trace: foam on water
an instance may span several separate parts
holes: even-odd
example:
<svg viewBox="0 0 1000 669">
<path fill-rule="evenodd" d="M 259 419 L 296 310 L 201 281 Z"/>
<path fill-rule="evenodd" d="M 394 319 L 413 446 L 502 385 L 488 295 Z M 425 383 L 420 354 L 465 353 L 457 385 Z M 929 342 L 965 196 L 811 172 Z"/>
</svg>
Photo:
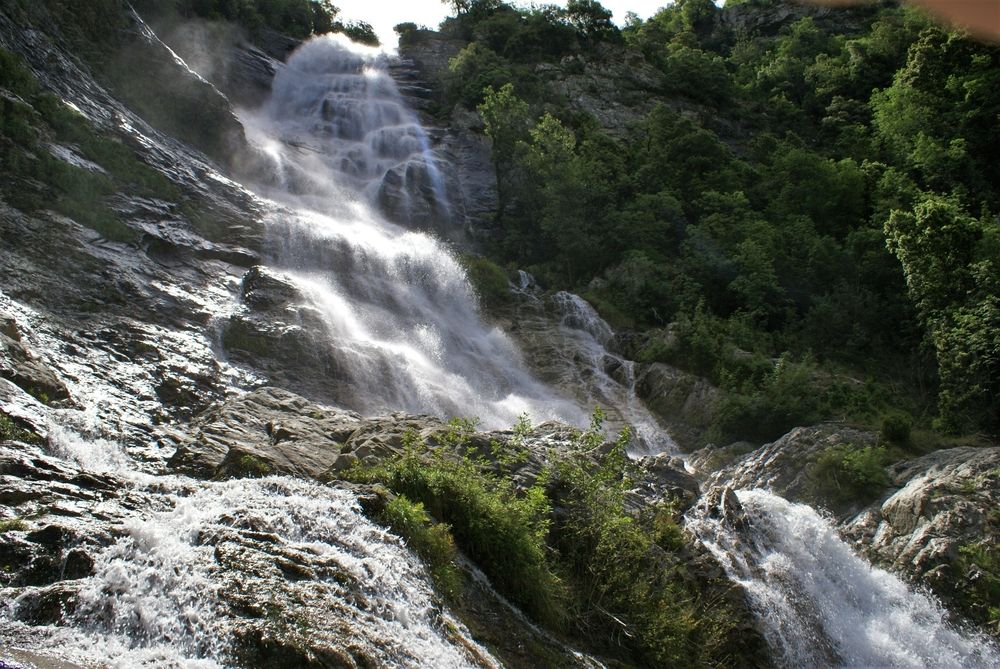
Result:
<svg viewBox="0 0 1000 669">
<path fill-rule="evenodd" d="M 895 576 L 866 562 L 841 540 L 832 524 L 808 505 L 791 503 L 772 493 L 757 489 L 736 492 L 749 520 L 748 528 L 739 529 L 711 515 L 711 509 L 698 508 L 687 524 L 722 563 L 732 579 L 744 585 L 780 665 L 791 668 L 866 667 L 984 669 L 1000 666 L 1000 652 L 985 636 L 955 628 L 948 622 L 945 610 L 933 597 L 916 591 Z"/>
<path fill-rule="evenodd" d="M 348 492 L 298 480 L 278 477 L 199 484 L 188 479 L 120 472 L 136 486 L 135 492 L 160 510 L 143 511 L 125 519 L 117 530 L 121 537 L 96 555 L 94 575 L 82 580 L 75 594 L 76 605 L 60 627 L 33 627 L 17 622 L 22 601 L 32 599 L 33 589 L 20 593 L 0 615 L 0 643 L 11 648 L 45 649 L 45 657 L 88 666 L 95 663 L 122 669 L 143 666 L 207 669 L 230 666 L 234 619 L 219 594 L 229 584 L 216 556 L 216 542 L 208 539 L 249 530 L 254 537 L 265 536 L 268 542 L 310 556 L 328 572 L 348 573 L 353 588 L 343 593 L 342 602 L 354 607 L 358 634 L 351 643 L 365 646 L 366 653 L 384 667 L 479 667 L 490 655 L 467 637 L 464 628 L 439 607 L 422 564 L 397 539 L 361 515 L 355 497 Z M 312 620 L 310 624 L 322 631 L 324 620 Z M 475 659 L 466 651 L 476 647 Z"/>
</svg>

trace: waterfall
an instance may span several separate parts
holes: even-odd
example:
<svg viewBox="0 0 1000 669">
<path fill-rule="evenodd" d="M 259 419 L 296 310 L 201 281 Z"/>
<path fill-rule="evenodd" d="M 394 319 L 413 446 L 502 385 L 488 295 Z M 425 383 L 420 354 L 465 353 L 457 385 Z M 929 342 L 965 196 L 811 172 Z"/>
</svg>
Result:
<svg viewBox="0 0 1000 669">
<path fill-rule="evenodd" d="M 585 406 L 600 406 L 609 412 L 608 426 L 614 430 L 628 425 L 633 431 L 633 450 L 636 455 L 664 452 L 677 452 L 677 447 L 662 424 L 645 406 L 636 393 L 635 363 L 611 352 L 608 348 L 614 335 L 613 331 L 588 302 L 577 295 L 560 290 L 551 296 L 554 314 L 558 321 L 558 330 L 545 330 L 543 336 L 550 340 L 546 354 L 549 358 L 560 357 L 564 359 L 563 378 L 558 380 L 559 387 L 575 391 L 578 401 Z"/>
<path fill-rule="evenodd" d="M 704 501 L 688 517 L 687 525 L 712 552 L 734 580 L 744 586 L 779 665 L 790 668 L 871 667 L 983 669 L 1000 666 L 1000 650 L 976 632 L 958 630 L 948 623 L 945 609 L 932 597 L 916 591 L 895 576 L 869 564 L 840 539 L 833 525 L 808 505 L 792 503 L 770 492 L 755 489 L 737 491 L 738 503 L 724 492 L 721 508 Z"/>
<path fill-rule="evenodd" d="M 510 427 L 525 412 L 536 422 L 553 419 L 583 425 L 585 413 L 535 380 L 525 368 L 517 349 L 500 329 L 484 324 L 463 268 L 440 241 L 388 221 L 382 212 L 387 201 L 406 200 L 405 210 L 421 204 L 437 212 L 448 208 L 439 170 L 424 131 L 385 69 L 385 56 L 332 35 L 312 39 L 293 54 L 275 79 L 273 100 L 258 113 L 243 115 L 251 138 L 273 158 L 279 175 L 278 186 L 259 190 L 284 206 L 275 207 L 268 221 L 273 241 L 273 266 L 292 279 L 302 296 L 320 313 L 339 372 L 337 402 L 366 414 L 395 410 L 479 418 L 486 428 Z"/>
<path fill-rule="evenodd" d="M 261 620 L 289 634 L 308 634 L 314 647 L 348 648 L 382 667 L 499 667 L 440 603 L 422 563 L 399 539 L 364 516 L 353 492 L 283 476 L 213 482 L 140 472 L 93 409 L 107 395 L 111 380 L 70 380 L 72 394 L 85 409 L 67 408 L 52 411 L 47 456 L 34 447 L 22 452 L 0 447 L 0 457 L 31 459 L 47 471 L 77 472 L 84 482 L 95 475 L 112 477 L 115 494 L 72 511 L 60 511 L 58 523 L 87 538 L 108 537 L 104 547 L 87 549 L 94 555 L 91 575 L 41 587 L 0 587 L 0 664 L 13 660 L 17 666 L 105 666 L 117 669 L 150 666 L 183 669 L 222 669 L 239 663 L 233 652 Z M 59 626 L 29 623 L 38 608 L 55 597 L 63 597 Z"/>
</svg>

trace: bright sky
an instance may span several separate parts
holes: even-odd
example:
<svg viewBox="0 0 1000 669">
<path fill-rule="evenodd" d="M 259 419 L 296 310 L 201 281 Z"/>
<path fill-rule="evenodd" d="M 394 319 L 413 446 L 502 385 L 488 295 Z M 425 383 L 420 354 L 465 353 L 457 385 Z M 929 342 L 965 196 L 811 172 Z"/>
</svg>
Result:
<svg viewBox="0 0 1000 669">
<path fill-rule="evenodd" d="M 334 0 L 333 4 L 341 9 L 340 16 L 344 21 L 363 20 L 371 24 L 385 46 L 395 45 L 396 37 L 392 29 L 396 24 L 408 21 L 435 29 L 442 19 L 451 14 L 450 7 L 440 0 Z M 670 4 L 671 0 L 601 0 L 601 4 L 613 12 L 613 17 L 616 23 L 621 24 L 627 11 L 633 11 L 643 18 L 647 18 L 662 6 Z M 565 0 L 547 0 L 553 4 L 565 5 Z"/>
</svg>

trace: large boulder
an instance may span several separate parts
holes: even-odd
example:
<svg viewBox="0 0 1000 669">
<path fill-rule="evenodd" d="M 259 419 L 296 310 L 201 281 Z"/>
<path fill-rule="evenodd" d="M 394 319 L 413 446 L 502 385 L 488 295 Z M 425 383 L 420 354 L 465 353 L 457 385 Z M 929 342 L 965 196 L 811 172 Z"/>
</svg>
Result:
<svg viewBox="0 0 1000 669">
<path fill-rule="evenodd" d="M 811 465 L 821 453 L 833 447 L 850 445 L 861 448 L 876 445 L 878 438 L 877 433 L 835 423 L 827 423 L 813 426 L 795 428 L 780 438 L 740 456 L 735 461 L 712 474 L 711 467 L 718 462 L 719 449 L 708 447 L 693 454 L 690 464 L 704 476 L 711 475 L 712 480 L 718 482 L 727 480 L 729 486 L 736 489 L 766 488 L 792 501 L 813 501 L 813 483 L 811 477 Z M 736 444 L 730 449 L 733 455 L 745 450 L 745 444 Z"/>
<path fill-rule="evenodd" d="M 721 396 L 719 389 L 703 378 L 662 363 L 650 363 L 637 365 L 635 385 L 636 392 L 650 410 L 663 420 L 675 442 L 683 451 L 690 451 L 702 445 L 705 433 L 716 417 Z"/>
<path fill-rule="evenodd" d="M 285 390 L 267 387 L 229 400 L 201 414 L 192 423 L 193 437 L 178 449 L 168 463 L 172 469 L 202 478 L 282 474 L 317 479 L 333 466 L 340 456 L 345 443 L 361 424 L 361 418 L 355 413 L 316 404 Z"/>
</svg>

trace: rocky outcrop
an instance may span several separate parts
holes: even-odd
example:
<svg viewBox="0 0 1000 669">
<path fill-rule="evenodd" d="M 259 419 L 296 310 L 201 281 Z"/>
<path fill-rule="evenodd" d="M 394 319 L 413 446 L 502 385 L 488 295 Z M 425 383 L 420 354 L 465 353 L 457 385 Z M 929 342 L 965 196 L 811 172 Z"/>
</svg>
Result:
<svg viewBox="0 0 1000 669">
<path fill-rule="evenodd" d="M 204 478 L 226 478 L 234 476 L 281 474 L 318 479 L 337 463 L 345 444 L 362 423 L 360 416 L 354 413 L 312 403 L 297 395 L 277 388 L 262 388 L 215 407 L 197 417 L 192 423 L 193 439 L 179 448 L 167 464 L 177 471 Z"/>
<path fill-rule="evenodd" d="M 804 18 L 810 18 L 823 30 L 834 30 L 845 34 L 860 33 L 876 14 L 876 6 L 872 3 L 851 3 L 856 6 L 842 7 L 826 7 L 804 2 L 774 2 L 770 0 L 752 0 L 728 6 L 716 15 L 716 29 L 730 32 L 738 36 L 761 35 L 774 35 L 784 28 Z"/>
<path fill-rule="evenodd" d="M 23 342 L 15 319 L 11 315 L 0 312 L 0 377 L 13 383 L 36 398 L 46 401 L 68 399 L 69 393 L 65 386 L 45 364 L 37 359 Z"/>
<path fill-rule="evenodd" d="M 829 423 L 815 426 L 795 428 L 777 440 L 754 450 L 713 476 L 715 480 L 729 479 L 729 486 L 737 489 L 752 488 L 766 488 L 790 500 L 806 500 L 810 497 L 809 465 L 821 453 L 831 447 L 848 444 L 860 447 L 875 445 L 878 438 L 877 433 L 858 429 L 841 424 Z M 709 447 L 693 454 L 692 465 L 697 469 L 711 460 L 715 448 Z"/>
<path fill-rule="evenodd" d="M 988 621 L 987 597 L 976 594 L 982 587 L 984 596 L 990 579 L 1000 584 L 1000 574 L 983 571 L 996 569 L 997 552 L 1000 540 L 1000 448 L 959 447 L 938 451 L 889 467 L 893 486 L 899 488 L 882 502 L 871 506 L 841 528 L 843 532 L 871 560 L 928 586 L 947 602 L 954 604 L 967 615 L 980 622 Z M 988 562 L 976 564 L 985 558 Z"/>
<path fill-rule="evenodd" d="M 596 45 L 592 52 L 564 57 L 559 63 L 546 63 L 536 66 L 536 72 L 557 98 L 565 99 L 572 107 L 595 118 L 602 128 L 614 137 L 622 138 L 629 135 L 634 124 L 645 118 L 656 105 L 654 94 L 664 90 L 664 74 L 645 60 L 641 53 L 616 45 L 602 42 Z"/>
<path fill-rule="evenodd" d="M 489 139 L 483 134 L 482 121 L 477 113 L 457 106 L 449 111 L 440 108 L 440 92 L 444 90 L 444 78 L 448 70 L 448 62 L 461 48 L 462 42 L 443 38 L 430 31 L 420 31 L 421 39 L 401 43 L 400 58 L 389 70 L 406 102 L 423 113 L 423 120 L 432 143 L 443 183 L 443 190 L 449 200 L 449 210 L 432 212 L 436 216 L 421 223 L 421 227 L 430 230 L 463 247 L 483 242 L 495 236 L 495 216 L 498 205 L 496 178 Z M 448 118 L 447 123 L 441 125 L 441 118 Z"/>
<path fill-rule="evenodd" d="M 702 445 L 705 440 L 705 433 L 715 420 L 721 396 L 719 389 L 703 378 L 662 363 L 649 363 L 637 365 L 635 383 L 636 393 L 653 412 L 664 421 L 677 445 L 684 451 L 690 451 Z"/>
</svg>

